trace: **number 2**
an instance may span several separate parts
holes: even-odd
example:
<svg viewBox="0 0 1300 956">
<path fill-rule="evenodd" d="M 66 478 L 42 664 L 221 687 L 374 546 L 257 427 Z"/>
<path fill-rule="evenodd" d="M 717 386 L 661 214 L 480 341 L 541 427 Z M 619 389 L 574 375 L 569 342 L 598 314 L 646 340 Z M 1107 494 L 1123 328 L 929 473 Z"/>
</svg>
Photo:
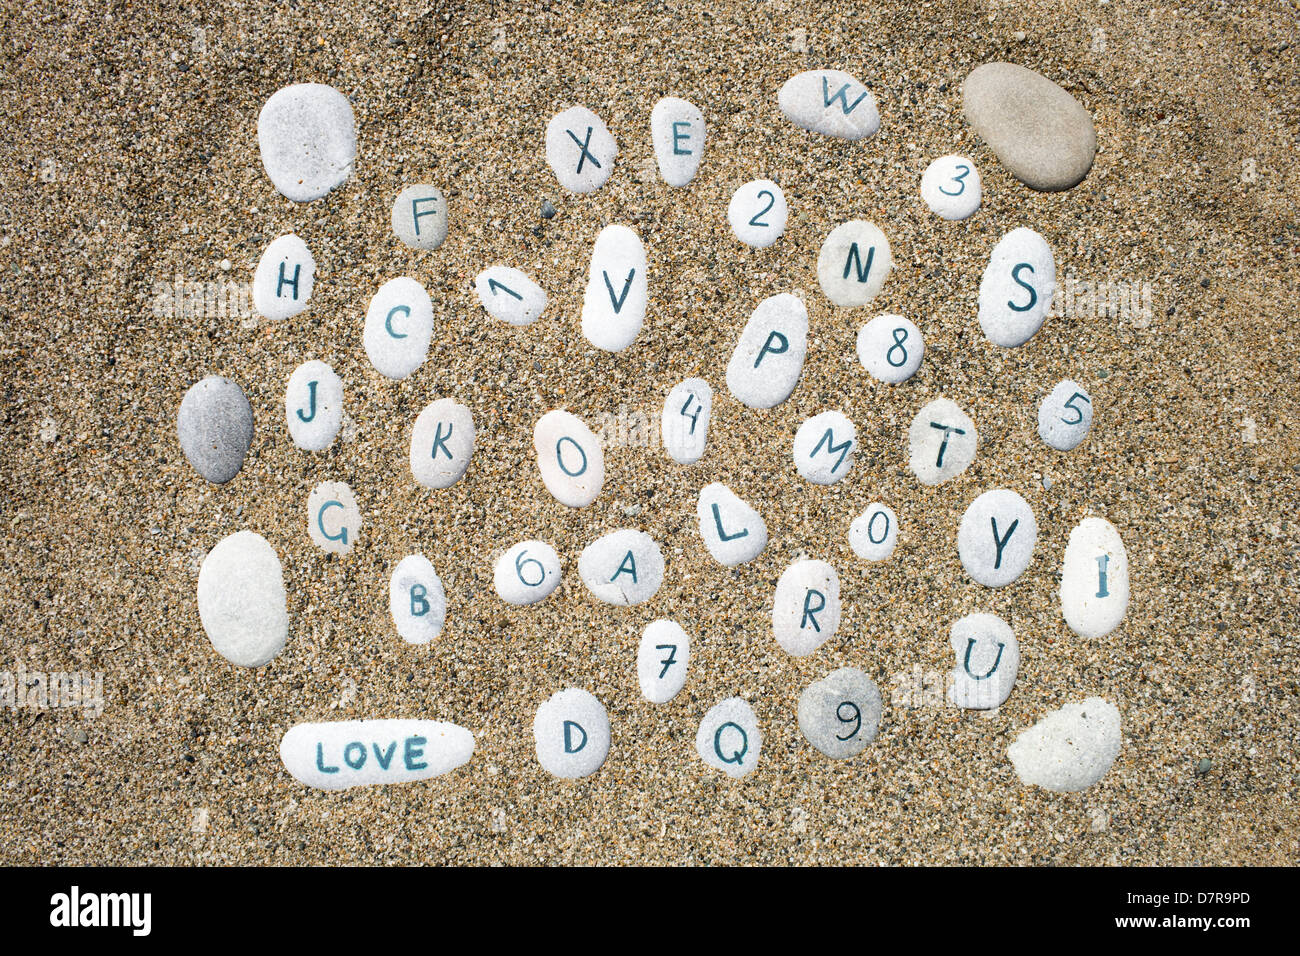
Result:
<svg viewBox="0 0 1300 956">
<path fill-rule="evenodd" d="M 758 198 L 768 197 L 768 205 L 753 216 L 749 221 L 749 225 L 761 227 L 770 227 L 769 223 L 760 220 L 768 211 L 772 209 L 775 203 L 775 196 L 771 191 L 764 189 L 758 193 Z"/>
</svg>

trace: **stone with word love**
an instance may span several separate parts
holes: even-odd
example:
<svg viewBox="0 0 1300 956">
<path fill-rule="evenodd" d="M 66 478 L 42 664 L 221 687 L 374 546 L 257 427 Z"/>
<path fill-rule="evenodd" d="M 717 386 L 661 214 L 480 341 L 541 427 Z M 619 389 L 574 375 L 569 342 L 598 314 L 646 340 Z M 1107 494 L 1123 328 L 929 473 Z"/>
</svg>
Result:
<svg viewBox="0 0 1300 956">
<path fill-rule="evenodd" d="M 673 699 L 683 687 L 686 679 L 690 655 L 690 640 L 684 629 L 673 620 L 660 619 L 652 622 L 644 629 L 637 656 L 638 680 L 642 696 L 651 703 L 665 703 Z"/>
<path fill-rule="evenodd" d="M 973 501 L 963 514 L 958 531 L 959 556 L 966 571 L 976 582 L 992 588 L 1003 587 L 1015 581 L 1028 568 L 1036 543 L 1038 530 L 1036 520 L 1028 502 L 1017 493 L 1008 489 L 995 489 L 983 493 Z"/>
<path fill-rule="evenodd" d="M 260 534 L 245 530 L 226 536 L 207 554 L 200 568 L 197 587 L 197 605 L 202 625 L 214 649 L 230 662 L 245 667 L 261 667 L 279 654 L 286 642 L 288 634 L 288 615 L 281 563 L 273 547 Z"/>
<path fill-rule="evenodd" d="M 448 233 L 449 215 L 447 202 L 441 190 L 430 184 L 418 184 L 405 187 L 395 199 L 391 211 L 391 224 L 394 234 L 408 247 L 423 250 L 436 250 L 445 240 Z"/>
<path fill-rule="evenodd" d="M 981 179 L 975 164 L 967 157 L 953 154 L 940 157 L 931 162 L 922 176 L 920 190 L 922 198 L 933 213 L 946 220 L 963 220 L 970 217 L 978 210 L 981 200 Z"/>
<path fill-rule="evenodd" d="M 341 379 L 328 364 L 318 360 L 311 360 L 299 366 L 290 377 L 285 391 L 285 408 L 289 431 L 294 444 L 303 450 L 322 451 L 330 445 L 340 429 L 343 413 L 343 385 Z"/>
<path fill-rule="evenodd" d="M 753 771 L 757 767 L 762 745 L 762 737 L 756 717 L 750 704 L 740 697 L 731 697 L 713 706 L 702 719 L 696 738 L 696 751 L 707 765 L 738 779 Z"/>
<path fill-rule="evenodd" d="M 973 461 L 977 450 L 978 436 L 974 423 L 954 402 L 940 397 L 925 405 L 913 419 L 909 429 L 909 467 L 923 485 L 934 486 L 960 475 Z"/>
<path fill-rule="evenodd" d="M 1086 789 L 1099 781 L 1113 763 L 1121 746 L 1121 715 L 1114 705 L 1100 697 L 1091 697 L 1079 702 L 1069 703 L 1054 711 L 1020 734 L 1008 749 L 1008 756 L 1022 782 L 1058 792 L 1076 792 Z"/>
<path fill-rule="evenodd" d="M 406 783 L 442 775 L 467 763 L 473 755 L 475 742 L 471 731 L 452 723 L 432 720 L 399 718 L 342 721 L 298 724 L 285 733 L 280 744 L 280 755 L 285 768 L 294 779 L 310 787 L 326 790 L 340 790 L 363 785 Z"/>
<path fill-rule="evenodd" d="M 587 193 L 601 188 L 611 175 L 618 150 L 615 140 L 604 122 L 593 111 L 581 106 L 574 106 L 554 116 L 548 124 L 545 139 L 545 151 L 548 162 L 563 187 L 575 193 Z"/>
<path fill-rule="evenodd" d="M 728 365 L 726 376 L 728 388 L 735 398 L 750 408 L 771 408 L 785 401 L 794 389 L 803 367 L 807 349 L 808 315 L 803 300 L 789 293 L 782 293 L 763 300 L 755 309 L 741 334 Z"/>
<path fill-rule="evenodd" d="M 706 136 L 706 125 L 702 112 L 688 101 L 677 97 L 664 97 L 657 101 L 651 113 L 652 140 L 660 175 L 669 186 L 682 187 L 689 185 L 697 173 L 702 158 Z"/>
<path fill-rule="evenodd" d="M 1016 679 L 1020 658 L 1018 643 L 1010 626 L 1001 618 L 993 614 L 978 613 L 968 615 L 954 622 L 950 631 L 950 643 L 956 657 L 948 694 L 949 699 L 958 706 L 967 709 L 989 710 L 999 707 L 1008 697 Z"/>
<path fill-rule="evenodd" d="M 823 292 L 834 305 L 841 307 L 859 307 L 867 304 L 878 295 L 893 266 L 892 254 L 888 240 L 880 229 L 868 220 L 855 220 L 839 225 L 829 233 L 820 250 L 817 266 L 818 279 Z"/>
<path fill-rule="evenodd" d="M 421 411 L 413 427 L 409 455 L 410 468 L 417 482 L 427 488 L 440 489 L 449 487 L 461 479 L 467 470 L 475 445 L 475 429 L 471 411 L 465 406 L 448 397 L 432 402 Z"/>
<path fill-rule="evenodd" d="M 826 485 L 836 483 L 845 477 L 851 469 L 858 446 L 855 425 L 840 411 L 827 411 L 805 420 L 797 430 L 793 445 L 793 456 L 798 474 L 812 483 Z"/>
<path fill-rule="evenodd" d="M 189 463 L 202 477 L 215 484 L 228 483 L 240 470 L 253 440 L 254 426 L 252 410 L 242 389 L 230 378 L 209 376 L 196 383 L 186 392 L 179 409 L 177 419 L 178 440 Z"/>
<path fill-rule="evenodd" d="M 665 565 L 659 544 L 646 533 L 635 529 L 620 529 L 600 537 L 581 552 L 578 563 L 579 575 L 591 593 L 605 603 L 626 606 L 641 604 L 653 597 L 662 584 Z"/>
<path fill-rule="evenodd" d="M 767 529 L 764 521 L 757 511 L 723 484 L 715 482 L 705 486 L 699 493 L 697 512 L 700 533 L 707 549 L 713 558 L 725 567 L 733 567 L 750 561 L 763 551 L 768 541 Z"/>
<path fill-rule="evenodd" d="M 1119 626 L 1126 614 L 1129 600 L 1129 563 L 1125 547 L 1116 528 L 1104 518 L 1090 517 L 1080 522 L 1071 532 L 1065 552 L 1061 578 L 1060 595 L 1063 617 L 1070 628 L 1078 635 L 1091 638 L 1103 637 Z"/>
<path fill-rule="evenodd" d="M 614 224 L 605 227 L 598 236 L 593 250 L 581 316 L 583 336 L 594 346 L 607 352 L 618 352 L 628 347 L 635 339 L 642 327 L 648 302 L 647 259 L 641 240 L 633 230 L 624 225 Z"/>
<path fill-rule="evenodd" d="M 588 776 L 600 768 L 608 754 L 611 741 L 610 722 L 604 705 L 591 693 L 579 688 L 568 688 L 553 695 L 538 708 L 533 725 L 537 758 L 542 767 L 556 777 L 570 779 Z"/>
<path fill-rule="evenodd" d="M 527 540 L 519 543 L 506 550 L 497 561 L 494 570 L 494 587 L 500 598 L 511 605 L 524 606 L 535 604 L 543 600 L 555 590 L 561 579 L 561 562 L 555 550 L 547 543 L 537 540 Z"/>
<path fill-rule="evenodd" d="M 325 84 L 293 84 L 279 90 L 268 99 L 260 113 L 258 123 L 258 141 L 263 166 L 276 189 L 290 200 L 304 203 L 322 197 L 345 182 L 352 173 L 356 154 L 356 137 L 353 110 L 346 96 Z"/>
<path fill-rule="evenodd" d="M 877 735 L 882 711 L 882 700 L 878 687 L 864 671 L 854 668 L 841 668 L 807 687 L 798 699 L 797 724 L 807 740 L 820 752 L 835 759 L 846 759 L 863 751 Z"/>
<path fill-rule="evenodd" d="M 405 556 L 393 571 L 390 581 L 390 612 L 399 635 L 408 644 L 425 644 L 437 638 L 442 632 L 446 617 L 446 599 L 444 587 L 431 562 L 422 553 Z"/>
<path fill-rule="evenodd" d="M 255 310 L 267 319 L 282 320 L 294 316 L 307 308 L 313 290 L 316 264 L 313 256 L 303 239 L 291 233 L 274 239 L 262 254 L 254 274 L 252 293 Z"/>
<path fill-rule="evenodd" d="M 858 557 L 874 562 L 884 560 L 891 556 L 897 544 L 898 529 L 896 516 L 892 509 L 879 502 L 873 502 L 851 523 L 849 531 L 849 540 L 851 548 Z"/>
<path fill-rule="evenodd" d="M 350 487 L 345 482 L 320 482 L 309 495 L 307 510 L 309 536 L 314 543 L 328 553 L 346 554 L 355 546 L 362 524 L 362 517 Z"/>
<path fill-rule="evenodd" d="M 733 233 L 742 243 L 757 248 L 763 248 L 773 245 L 784 232 L 788 218 L 788 206 L 783 192 L 778 185 L 770 180 L 754 180 L 739 187 L 732 196 L 728 208 L 728 220 Z"/>
<path fill-rule="evenodd" d="M 902 383 L 914 375 L 920 366 L 924 353 L 924 340 L 921 331 L 914 323 L 899 315 L 885 314 L 874 318 L 859 330 L 856 342 L 856 351 L 861 364 L 876 380 L 890 384 Z"/>
<path fill-rule="evenodd" d="M 1038 432 L 1041 439 L 1052 448 L 1062 451 L 1070 451 L 1079 445 L 1088 434 L 1093 418 L 1093 405 L 1089 393 L 1074 381 L 1067 379 L 1057 384 L 1041 402 L 1038 415 Z"/>
<path fill-rule="evenodd" d="M 779 92 L 778 101 L 782 113 L 800 128 L 847 140 L 860 140 L 872 137 L 880 128 L 880 117 L 874 96 L 850 74 L 837 70 L 814 70 L 800 73 L 788 79 Z"/>
<path fill-rule="evenodd" d="M 1011 348 L 1021 346 L 1036 334 L 1048 313 L 1056 287 L 1056 267 L 1052 250 L 1044 238 L 1033 230 L 1021 227 L 1006 234 L 995 246 L 981 280 L 978 296 L 978 319 L 985 336 L 996 345 Z"/>
<path fill-rule="evenodd" d="M 841 619 L 840 584 L 835 568 L 823 561 L 805 558 L 787 567 L 778 580 L 772 610 L 774 636 L 779 644 L 790 654 L 797 657 L 807 656 L 815 651 L 835 634 Z"/>
<path fill-rule="evenodd" d="M 681 464 L 693 464 L 703 456 L 705 450 L 712 407 L 713 390 L 706 380 L 699 378 L 690 378 L 681 382 L 670 391 L 665 401 L 661 422 L 661 434 L 665 449 L 673 460 Z"/>
<path fill-rule="evenodd" d="M 534 427 L 534 445 L 540 473 L 546 488 L 561 504 L 579 508 L 589 505 L 600 493 L 605 478 L 604 457 L 601 442 L 581 420 L 567 411 L 561 409 L 547 412 Z"/>
<path fill-rule="evenodd" d="M 433 330 L 433 309 L 429 295 L 420 283 L 409 277 L 400 277 L 385 282 L 370 300 L 363 333 L 363 342 L 367 355 L 375 369 L 388 378 L 396 380 L 404 379 L 421 366 L 426 359 Z"/>
<path fill-rule="evenodd" d="M 494 265 L 480 272 L 475 280 L 475 290 L 484 309 L 493 317 L 514 326 L 527 326 L 536 321 L 547 307 L 548 299 L 545 291 L 520 270 L 502 265 Z"/>
</svg>

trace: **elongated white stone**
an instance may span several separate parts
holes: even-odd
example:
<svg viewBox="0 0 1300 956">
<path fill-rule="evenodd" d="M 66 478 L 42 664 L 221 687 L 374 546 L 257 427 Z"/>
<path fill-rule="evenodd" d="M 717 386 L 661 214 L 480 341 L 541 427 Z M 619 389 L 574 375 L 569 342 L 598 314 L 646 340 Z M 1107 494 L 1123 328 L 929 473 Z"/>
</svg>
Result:
<svg viewBox="0 0 1300 956">
<path fill-rule="evenodd" d="M 665 449 L 673 460 L 681 464 L 693 464 L 703 456 L 705 450 L 712 407 L 713 391 L 708 382 L 700 378 L 690 378 L 681 382 L 672 389 L 666 398 L 661 421 L 661 434 Z"/>
<path fill-rule="evenodd" d="M 887 238 L 875 224 L 864 220 L 854 220 L 837 226 L 827 237 L 820 250 L 817 267 L 819 282 L 824 294 L 838 307 L 856 307 L 865 305 L 877 296 L 893 266 L 892 254 Z"/>
<path fill-rule="evenodd" d="M 273 547 L 260 535 L 246 530 L 225 537 L 207 554 L 200 568 L 197 587 L 197 603 L 201 622 L 214 649 L 230 662 L 245 667 L 261 667 L 279 654 L 286 642 L 288 634 L 288 615 L 281 563 Z"/>
<path fill-rule="evenodd" d="M 727 368 L 727 385 L 733 396 L 750 408 L 771 408 L 785 401 L 794 389 L 802 370 L 807 348 L 808 316 L 803 302 L 792 294 L 782 293 L 763 300 L 755 309 L 741 334 Z"/>
<path fill-rule="evenodd" d="M 674 187 L 688 186 L 698 171 L 706 142 L 706 125 L 702 112 L 688 101 L 675 97 L 664 97 L 657 102 L 651 113 L 652 139 L 659 171 L 665 182 Z"/>
<path fill-rule="evenodd" d="M 432 302 L 421 284 L 410 277 L 400 277 L 385 282 L 370 301 L 363 333 L 363 342 L 367 355 L 375 369 L 388 378 L 398 380 L 405 378 L 421 366 L 427 356 L 433 330 Z"/>
<path fill-rule="evenodd" d="M 645 627 L 639 647 L 637 659 L 638 680 L 642 696 L 651 703 L 665 703 L 673 699 L 683 687 L 687 676 L 690 654 L 690 638 L 678 623 L 660 618 Z"/>
<path fill-rule="evenodd" d="M 1086 789 L 1100 780 L 1112 765 L 1121 747 L 1121 716 L 1114 705 L 1100 697 L 1091 697 L 1079 702 L 1066 704 L 1020 734 L 1008 749 L 1008 756 L 1022 782 L 1058 792 L 1074 792 Z"/>
<path fill-rule="evenodd" d="M 880 117 L 875 97 L 850 74 L 837 70 L 827 69 L 802 72 L 788 79 L 779 92 L 778 101 L 782 113 L 800 128 L 847 140 L 862 140 L 872 137 L 880 128 Z"/>
<path fill-rule="evenodd" d="M 1001 347 L 1017 347 L 1028 341 L 1040 328 L 1050 308 L 1056 287 L 1056 267 L 1052 250 L 1044 238 L 1035 231 L 1021 227 L 1008 232 L 993 249 L 979 288 L 979 323 L 987 338 Z"/>
<path fill-rule="evenodd" d="M 390 611 L 397 631 L 404 641 L 411 644 L 425 644 L 435 639 L 441 634 L 446 618 L 446 596 L 442 583 L 431 562 L 422 553 L 405 556 L 394 570 L 390 580 Z"/>
<path fill-rule="evenodd" d="M 475 289 L 482 306 L 492 316 L 513 326 L 527 326 L 536 321 L 546 309 L 548 298 L 545 291 L 520 270 L 502 265 L 494 265 L 480 272 L 475 281 Z"/>
<path fill-rule="evenodd" d="M 1060 590 L 1062 612 L 1067 624 L 1078 635 L 1091 638 L 1103 637 L 1119 626 L 1126 614 L 1129 601 L 1129 563 L 1125 547 L 1116 528 L 1103 518 L 1089 517 L 1080 522 L 1071 532 L 1065 552 Z"/>
<path fill-rule="evenodd" d="M 444 774 L 468 762 L 474 751 L 474 737 L 470 731 L 451 723 L 421 719 L 372 719 L 298 724 L 285 733 L 280 744 L 280 756 L 287 771 L 299 782 L 318 789 L 337 790 L 366 785 L 412 782 Z"/>
<path fill-rule="evenodd" d="M 555 550 L 547 543 L 535 539 L 515 544 L 499 558 L 494 569 L 494 586 L 499 596 L 508 603 L 520 606 L 532 605 L 543 600 L 555 590 L 561 579 L 561 562 Z"/>
<path fill-rule="evenodd" d="M 697 506 L 697 515 L 701 537 L 711 556 L 723 566 L 732 567 L 748 562 L 762 552 L 769 540 L 765 523 L 757 511 L 721 483 L 711 483 L 700 491 Z"/>
<path fill-rule="evenodd" d="M 1001 618 L 993 614 L 978 613 L 966 616 L 953 623 L 950 633 L 950 643 L 956 659 L 948 694 L 949 699 L 960 708 L 985 710 L 999 707 L 1009 696 L 1017 675 L 1020 658 L 1019 646 L 1011 627 Z"/>
<path fill-rule="evenodd" d="M 808 559 L 795 562 L 786 568 L 778 581 L 773 606 L 773 629 L 777 642 L 791 655 L 800 657 L 810 655 L 834 635 L 840 622 L 841 612 L 838 575 L 833 567 L 824 561 Z"/>
<path fill-rule="evenodd" d="M 840 411 L 827 411 L 804 421 L 796 433 L 793 446 L 793 455 L 798 473 L 812 483 L 824 485 L 834 484 L 850 473 L 858 445 L 855 425 Z"/>
<path fill-rule="evenodd" d="M 327 363 L 315 360 L 301 364 L 291 376 L 286 388 L 285 405 L 289 431 L 296 446 L 308 451 L 322 451 L 330 445 L 340 428 L 343 414 L 343 385 L 341 379 Z"/>
<path fill-rule="evenodd" d="M 269 319 L 281 320 L 294 316 L 307 308 L 314 286 L 315 260 L 305 242 L 295 234 L 287 234 L 272 241 L 262 255 L 254 274 L 253 287 L 254 306 L 258 313 Z"/>
<path fill-rule="evenodd" d="M 648 301 L 647 263 L 645 251 L 640 239 L 633 230 L 624 225 L 614 224 L 605 227 L 598 236 L 593 250 L 582 311 L 582 328 L 584 336 L 595 347 L 611 352 L 621 351 L 631 344 L 642 328 Z"/>
<path fill-rule="evenodd" d="M 600 537 L 581 552 L 578 565 L 580 576 L 590 592 L 602 602 L 624 606 L 640 604 L 652 598 L 662 584 L 664 573 L 664 561 L 659 544 L 646 533 L 633 529 L 620 529 Z"/>
<path fill-rule="evenodd" d="M 540 419 L 534 429 L 534 445 L 542 478 L 546 488 L 561 503 L 571 507 L 585 507 L 595 500 L 602 488 L 605 474 L 603 452 L 600 441 L 580 419 L 565 410 L 551 410 Z"/>
<path fill-rule="evenodd" d="M 413 427 L 409 456 L 410 469 L 417 482 L 425 487 L 437 489 L 450 487 L 462 478 L 467 469 L 474 451 L 476 434 L 472 414 L 468 408 L 449 398 L 444 398 L 431 403 L 422 410 Z"/>
</svg>

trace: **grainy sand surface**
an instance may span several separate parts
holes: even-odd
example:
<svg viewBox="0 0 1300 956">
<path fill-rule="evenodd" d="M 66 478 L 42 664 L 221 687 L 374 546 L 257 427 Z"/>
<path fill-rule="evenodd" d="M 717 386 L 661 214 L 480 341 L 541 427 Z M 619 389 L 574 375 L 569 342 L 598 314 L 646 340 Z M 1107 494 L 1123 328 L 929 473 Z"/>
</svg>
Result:
<svg viewBox="0 0 1300 956">
<path fill-rule="evenodd" d="M 1297 759 L 1297 285 L 1300 95 L 1296 4 L 954 3 L 909 5 L 760 3 L 268 5 L 265 19 L 233 19 L 223 4 L 4 2 L 0 80 L 0 377 L 4 391 L 0 494 L 0 670 L 105 671 L 106 711 L 96 720 L 73 710 L 0 711 L 0 861 L 27 863 L 1297 863 Z M 1018 61 L 1062 84 L 1094 113 L 1101 150 L 1086 181 L 1065 194 L 1036 194 L 1012 179 L 962 120 L 960 82 L 976 64 Z M 299 721 L 394 716 L 452 719 L 474 730 L 479 747 L 469 765 L 434 781 L 326 795 L 297 785 L 278 761 L 280 735 Z M 697 467 L 677 467 L 656 445 L 609 447 L 605 490 L 590 509 L 568 510 L 545 493 L 533 462 L 531 426 L 553 406 L 584 416 L 657 412 L 669 387 L 697 374 L 717 391 L 709 451 Z M 1049 238 L 1063 277 L 1150 286 L 1151 313 L 1054 315 L 1025 348 L 1001 350 L 982 337 L 974 314 L 979 275 L 997 238 L 1024 224 Z M 265 535 L 284 562 L 292 634 L 283 655 L 255 672 L 228 665 L 207 643 L 195 605 L 196 574 L 206 549 L 243 527 Z M 302 80 L 330 83 L 353 100 L 360 144 L 355 178 L 323 200 L 299 206 L 276 194 L 257 156 L 257 112 L 275 89 Z M 1120 706 L 1125 743 L 1109 775 L 1082 795 L 1023 787 L 1005 756 L 1010 741 L 1049 710 L 1096 693 Z M 209 313 L 179 318 L 156 314 L 155 282 L 248 282 L 264 245 L 289 229 L 305 238 L 320 265 L 309 311 L 280 324 Z M 756 302 L 794 288 L 805 291 L 812 325 L 807 365 L 791 400 L 768 413 L 744 409 L 726 391 L 722 369 Z M 614 357 L 587 346 L 577 324 L 591 243 L 607 222 L 634 224 L 650 254 L 651 307 L 637 343 Z M 1133 560 L 1133 601 L 1122 628 L 1100 641 L 1074 637 L 1060 617 L 1057 580 L 1070 527 L 1091 513 L 1117 525 Z M 186 464 L 174 416 L 187 386 L 209 373 L 234 377 L 254 405 L 257 438 L 241 474 L 212 487 Z M 1009 701 L 992 716 L 940 706 L 951 621 L 976 610 L 1002 614 L 1018 633 L 1024 662 Z M 1041 533 L 1029 572 L 995 592 L 966 577 L 954 544 L 962 510 L 979 492 L 1002 485 L 1031 501 Z M 801 688 L 845 664 L 865 668 L 886 696 L 881 735 L 861 757 L 834 763 L 802 739 L 794 713 Z M 570 684 L 595 692 L 610 710 L 614 744 L 603 769 L 578 783 L 553 780 L 536 764 L 530 723 L 540 701 Z M 401 384 L 381 379 L 361 348 L 365 304 L 384 279 L 414 275 L 434 296 L 437 327 L 428 363 Z M 790 74 L 817 66 L 848 69 L 875 91 L 884 125 L 865 145 L 803 133 L 780 116 L 775 93 Z M 845 618 L 838 636 L 810 658 L 790 658 L 771 637 L 770 602 L 779 572 L 801 554 L 830 560 L 842 575 Z M 626 524 L 663 541 L 669 580 L 652 602 L 629 610 L 596 604 L 576 576 L 577 553 L 599 534 Z M 816 287 L 816 252 L 829 229 L 852 217 L 876 221 L 892 242 L 896 270 L 871 308 L 836 311 Z M 472 407 L 481 437 L 466 479 L 436 494 L 417 486 L 406 465 L 410 427 L 426 402 L 447 394 Z M 586 197 L 563 193 L 543 157 L 546 120 L 576 102 L 605 118 L 621 148 L 609 185 Z M 906 469 L 905 432 L 914 412 L 940 394 L 971 412 L 981 433 L 978 459 L 957 481 L 924 489 Z M 329 361 L 343 378 L 353 427 L 321 455 L 293 448 L 282 412 L 287 376 L 309 357 Z M 710 560 L 695 529 L 696 493 L 719 479 L 764 512 L 773 540 L 757 561 L 730 572 Z M 448 628 L 431 646 L 404 645 L 387 615 L 388 573 L 412 549 L 426 553 L 448 586 Z M 713 703 L 737 693 L 753 703 L 766 738 L 758 771 L 738 783 L 706 768 L 693 751 L 698 720 Z M 655 172 L 648 120 L 655 99 L 674 93 L 701 105 L 710 127 L 706 159 L 690 189 L 670 189 Z M 855 420 L 863 447 L 850 479 L 828 488 L 798 478 L 789 451 L 799 422 L 834 407 Z M 494 549 L 531 535 L 552 541 L 566 564 L 561 589 L 536 608 L 508 608 L 491 589 Z M 885 310 L 915 319 L 928 341 L 921 372 L 900 387 L 874 384 L 853 354 L 857 327 Z M 694 638 L 689 681 L 670 705 L 641 701 L 634 669 L 640 629 L 660 615 L 678 619 Z M 495 261 L 529 271 L 552 296 L 545 319 L 523 330 L 488 319 L 473 296 L 472 276 Z M 343 561 L 320 553 L 306 536 L 306 495 L 321 480 L 348 480 L 365 515 L 359 547 Z M 770 250 L 735 242 L 724 213 L 733 188 L 757 176 L 777 179 L 792 206 L 788 232 Z M 919 200 L 918 179 L 930 159 L 956 150 L 980 164 L 985 203 L 968 222 L 941 222 Z M 390 202 L 405 183 L 438 183 L 452 204 L 451 236 L 432 254 L 407 250 L 389 231 Z M 1067 375 L 1091 390 L 1099 412 L 1086 443 L 1065 455 L 1036 436 L 1037 400 Z M 848 523 L 875 498 L 897 510 L 903 531 L 893 559 L 868 567 L 847 546 Z"/>
</svg>

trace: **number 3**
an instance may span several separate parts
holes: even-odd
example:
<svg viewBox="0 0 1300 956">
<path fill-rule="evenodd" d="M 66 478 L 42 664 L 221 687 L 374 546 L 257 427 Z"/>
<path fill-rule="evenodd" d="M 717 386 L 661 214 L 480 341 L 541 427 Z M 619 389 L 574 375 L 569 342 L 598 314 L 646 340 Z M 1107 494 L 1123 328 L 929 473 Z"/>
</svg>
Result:
<svg viewBox="0 0 1300 956">
<path fill-rule="evenodd" d="M 953 196 L 961 195 L 964 191 L 965 187 L 964 179 L 971 171 L 971 167 L 964 164 L 960 164 L 954 167 L 962 172 L 952 177 L 952 181 L 958 184 L 959 188 L 955 192 L 951 192 L 941 186 L 940 185 L 939 190 L 946 195 Z"/>
</svg>

